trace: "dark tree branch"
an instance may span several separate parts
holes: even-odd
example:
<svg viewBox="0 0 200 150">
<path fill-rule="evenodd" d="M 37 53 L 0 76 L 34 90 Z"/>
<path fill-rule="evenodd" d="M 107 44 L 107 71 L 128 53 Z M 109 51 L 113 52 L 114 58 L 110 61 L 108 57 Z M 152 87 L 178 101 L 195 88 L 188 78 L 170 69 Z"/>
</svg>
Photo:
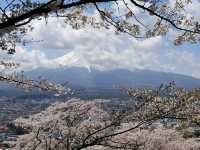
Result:
<svg viewBox="0 0 200 150">
<path fill-rule="evenodd" d="M 3 9 L 5 10 L 10 7 L 13 3 L 14 2 L 16 1 L 14 0 L 13 0 Z"/>
<path fill-rule="evenodd" d="M 17 27 L 25 25 L 27 23 L 18 24 L 18 23 L 23 21 L 29 18 L 33 18 L 46 14 L 57 11 L 58 10 L 66 9 L 82 5 L 85 5 L 95 3 L 112 2 L 121 1 L 119 0 L 81 0 L 69 3 L 66 3 L 68 4 L 62 2 L 60 5 L 54 7 L 57 7 L 56 10 L 55 10 L 50 7 L 56 0 L 50 0 L 50 1 L 42 5 L 16 17 L 10 18 L 0 24 L 0 29 L 8 28 L 9 27 L 13 26 L 17 26 Z M 142 5 L 138 3 L 134 0 L 131 0 L 131 1 L 135 6 L 140 8 L 145 11 L 146 11 L 159 18 L 162 20 L 164 20 L 170 24 L 175 28 L 179 30 L 191 33 L 200 34 L 200 32 L 195 30 L 182 28 L 176 25 L 176 23 L 172 20 L 170 20 L 170 18 L 163 16 L 156 12 L 157 11 L 152 10 L 144 5 Z M 11 3 L 6 6 L 6 9 L 15 1 L 13 0 Z M 110 20 L 110 22 L 113 22 L 115 20 Z M 137 21 L 139 20 L 134 16 Z M 141 23 L 140 20 L 139 23 Z M 26 22 L 28 23 L 30 22 Z M 101 13 L 102 15 L 102 12 Z"/>
<path fill-rule="evenodd" d="M 150 30 L 145 24 L 140 21 L 131 9 L 125 1 L 126 0 L 123 0 L 123 2 L 126 7 L 132 14 L 135 20 L 141 25 L 145 28 L 149 30 Z"/>
<path fill-rule="evenodd" d="M 5 17 L 7 18 L 5 19 L 9 19 L 9 18 L 4 10 L 0 7 L 0 9 Z"/>
<path fill-rule="evenodd" d="M 41 89 L 43 91 L 47 91 L 58 92 L 58 91 L 56 88 L 52 87 L 56 85 L 51 84 L 53 85 L 51 87 L 50 85 L 48 86 L 43 85 L 41 81 L 31 80 L 24 80 L 24 81 L 19 79 L 15 79 L 11 77 L 7 76 L 4 76 L 0 75 L 0 81 L 3 82 L 9 83 L 13 84 L 17 86 L 27 86 L 31 88 L 32 89 L 36 88 L 37 89 Z"/>
<path fill-rule="evenodd" d="M 126 30 L 117 23 L 112 17 L 108 17 L 108 16 L 104 11 L 100 9 L 96 3 L 94 3 L 95 6 L 97 10 L 102 17 L 103 18 L 104 18 L 106 22 L 107 22 L 111 25 L 115 27 L 118 31 L 126 33 L 129 35 L 134 37 L 135 38 L 139 38 L 137 39 L 141 38 L 140 39 L 145 38 L 143 37 L 137 36 L 133 34 Z"/>
<path fill-rule="evenodd" d="M 56 10 L 52 10 L 52 8 L 48 6 L 56 0 L 52 0 L 47 3 L 28 12 L 19 16 L 15 17 L 12 18 L 4 22 L 0 23 L 0 29 L 2 29 L 7 28 L 11 26 L 15 26 L 16 24 L 17 23 L 22 21 L 28 18 L 33 17 L 33 18 L 37 16 L 39 16 L 43 14 L 47 14 L 52 12 Z M 58 6 L 57 10 L 62 9 L 66 9 L 81 5 L 93 3 L 93 0 L 79 0 L 81 1 L 74 2 L 67 4 Z M 97 0 L 94 2 L 109 2 L 114 1 L 116 0 Z"/>
<path fill-rule="evenodd" d="M 192 33 L 199 34 L 200 34 L 200 31 L 196 31 L 188 29 L 182 28 L 176 25 L 175 22 L 166 17 L 163 16 L 154 11 L 149 8 L 148 8 L 143 5 L 138 4 L 135 0 L 130 0 L 134 5 L 144 10 L 145 11 L 146 11 L 159 18 L 162 20 L 164 20 L 169 23 L 175 28 L 179 30 Z"/>
</svg>

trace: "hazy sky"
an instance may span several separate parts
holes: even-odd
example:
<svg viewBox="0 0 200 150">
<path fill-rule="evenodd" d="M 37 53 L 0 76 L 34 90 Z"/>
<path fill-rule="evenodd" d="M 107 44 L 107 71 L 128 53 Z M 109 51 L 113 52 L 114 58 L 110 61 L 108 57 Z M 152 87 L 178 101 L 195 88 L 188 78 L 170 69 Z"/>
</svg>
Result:
<svg viewBox="0 0 200 150">
<path fill-rule="evenodd" d="M 42 67 L 55 68 L 61 66 L 74 66 L 85 67 L 89 69 L 92 67 L 102 70 L 117 69 L 127 69 L 131 70 L 138 69 L 148 69 L 160 71 L 171 72 L 188 75 L 200 78 L 200 62 L 199 64 L 200 56 L 200 44 L 185 44 L 181 46 L 174 46 L 171 37 L 173 36 L 173 32 L 164 37 L 156 37 L 144 40 L 145 41 L 139 41 L 125 34 L 117 35 L 112 31 L 103 29 L 97 30 L 90 27 L 78 30 L 74 30 L 69 26 L 65 24 L 60 19 L 54 18 L 49 20 L 47 25 L 44 20 L 31 22 L 35 28 L 33 32 L 29 34 L 32 37 L 37 40 L 43 40 L 43 42 L 32 44 L 26 47 L 18 46 L 17 49 L 17 53 L 14 57 L 14 59 L 24 62 L 24 68 L 33 68 Z M 193 4 L 187 7 L 189 13 L 195 14 L 196 17 L 199 21 L 200 11 L 199 12 L 200 4 L 198 0 L 194 0 Z M 135 7 L 135 11 L 139 13 L 139 10 Z"/>
</svg>

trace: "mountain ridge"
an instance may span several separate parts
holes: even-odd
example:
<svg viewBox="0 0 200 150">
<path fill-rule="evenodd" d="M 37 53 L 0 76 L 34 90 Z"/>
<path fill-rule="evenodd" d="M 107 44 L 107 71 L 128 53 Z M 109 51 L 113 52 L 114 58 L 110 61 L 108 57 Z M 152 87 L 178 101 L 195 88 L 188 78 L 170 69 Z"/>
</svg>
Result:
<svg viewBox="0 0 200 150">
<path fill-rule="evenodd" d="M 107 71 L 101 71 L 94 68 L 90 68 L 89 71 L 87 68 L 75 67 L 64 67 L 66 68 L 50 69 L 43 69 L 41 68 L 27 72 L 27 74 L 31 77 L 36 78 L 39 76 L 41 76 L 46 79 L 61 83 L 68 81 L 70 86 L 79 86 L 85 88 L 113 88 L 114 86 L 118 86 L 141 87 L 156 87 L 164 83 L 168 83 L 172 81 L 176 81 L 174 82 L 179 86 L 186 88 L 193 88 L 200 87 L 200 79 L 184 75 L 167 72 L 161 72 L 149 70 L 142 70 L 136 69 L 132 71 L 124 69 L 118 69 Z"/>
</svg>

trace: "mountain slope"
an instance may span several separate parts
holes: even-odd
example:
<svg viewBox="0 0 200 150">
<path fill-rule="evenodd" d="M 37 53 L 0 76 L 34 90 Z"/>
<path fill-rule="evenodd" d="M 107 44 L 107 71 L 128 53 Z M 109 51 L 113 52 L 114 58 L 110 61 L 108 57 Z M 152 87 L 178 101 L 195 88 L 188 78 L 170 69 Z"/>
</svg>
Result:
<svg viewBox="0 0 200 150">
<path fill-rule="evenodd" d="M 195 78 L 183 75 L 176 74 L 172 73 L 168 73 L 152 71 L 148 70 L 136 70 L 132 71 L 120 69 L 116 70 L 108 71 L 100 71 L 95 69 L 91 69 L 89 70 L 85 68 L 71 67 L 71 68 L 49 69 L 39 69 L 28 72 L 26 73 L 30 76 L 35 78 L 39 76 L 41 76 L 44 78 L 58 82 L 62 83 L 63 82 L 68 81 L 71 86 L 77 86 L 85 88 L 100 88 L 109 89 L 114 87 L 115 86 L 119 86 L 140 87 L 154 87 L 158 86 L 163 83 L 167 83 L 173 81 L 175 81 L 178 86 L 183 86 L 181 87 L 189 88 L 200 87 L 200 79 Z"/>
</svg>

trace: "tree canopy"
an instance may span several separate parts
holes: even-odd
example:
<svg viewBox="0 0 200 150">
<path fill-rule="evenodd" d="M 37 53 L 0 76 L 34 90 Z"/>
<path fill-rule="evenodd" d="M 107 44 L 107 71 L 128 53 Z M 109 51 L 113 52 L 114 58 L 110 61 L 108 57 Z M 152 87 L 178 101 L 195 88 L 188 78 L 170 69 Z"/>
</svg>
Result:
<svg viewBox="0 0 200 150">
<path fill-rule="evenodd" d="M 192 14 L 188 14 L 185 8 L 193 1 L 191 0 L 177 0 L 173 1 L 167 0 L 166 1 L 160 0 L 36 0 L 3 0 L 0 5 L 0 27 L 1 39 L 0 46 L 2 50 L 8 50 L 9 55 L 15 53 L 15 42 L 21 42 L 26 43 L 25 38 L 22 42 L 22 36 L 30 29 L 35 28 L 31 26 L 30 22 L 35 19 L 41 19 L 41 17 L 47 18 L 55 16 L 65 18 L 65 22 L 78 29 L 88 24 L 96 28 L 114 26 L 117 34 L 119 32 L 124 32 L 138 38 L 148 38 L 154 36 L 163 35 L 167 34 L 171 30 L 178 30 L 178 33 L 174 42 L 177 45 L 187 41 L 194 43 L 199 40 L 200 27 L 199 23 Z M 135 8 L 137 8 L 143 12 L 142 16 L 135 13 Z M 94 16 L 97 11 L 101 17 L 101 21 L 97 20 Z M 148 24 L 146 20 L 149 20 Z"/>
<path fill-rule="evenodd" d="M 151 89 L 125 89 L 131 99 L 130 100 L 119 107 L 111 107 L 108 105 L 114 101 L 108 102 L 103 100 L 83 101 L 79 99 L 72 99 L 62 103 L 56 103 L 44 111 L 40 113 L 33 115 L 28 118 L 19 118 L 14 122 L 16 127 L 24 129 L 30 130 L 30 134 L 22 135 L 16 142 L 15 149 L 20 149 L 49 150 L 47 149 L 58 150 L 64 149 L 71 150 L 78 150 L 90 148 L 95 150 L 95 146 L 102 146 L 102 149 L 117 149 L 121 150 L 132 149 L 151 149 L 150 146 L 144 147 L 148 142 L 144 141 L 140 142 L 141 138 L 132 133 L 137 133 L 138 129 L 142 130 L 146 128 L 153 128 L 152 124 L 159 123 L 169 127 L 175 122 L 178 127 L 183 130 L 191 124 L 198 126 L 200 121 L 199 114 L 199 90 L 195 89 L 188 91 L 182 88 L 177 87 L 173 82 L 167 85 L 162 85 L 158 88 L 150 90 Z M 161 146 L 157 142 L 154 146 Z M 162 130 L 161 133 L 166 132 L 166 130 Z"/>
</svg>

